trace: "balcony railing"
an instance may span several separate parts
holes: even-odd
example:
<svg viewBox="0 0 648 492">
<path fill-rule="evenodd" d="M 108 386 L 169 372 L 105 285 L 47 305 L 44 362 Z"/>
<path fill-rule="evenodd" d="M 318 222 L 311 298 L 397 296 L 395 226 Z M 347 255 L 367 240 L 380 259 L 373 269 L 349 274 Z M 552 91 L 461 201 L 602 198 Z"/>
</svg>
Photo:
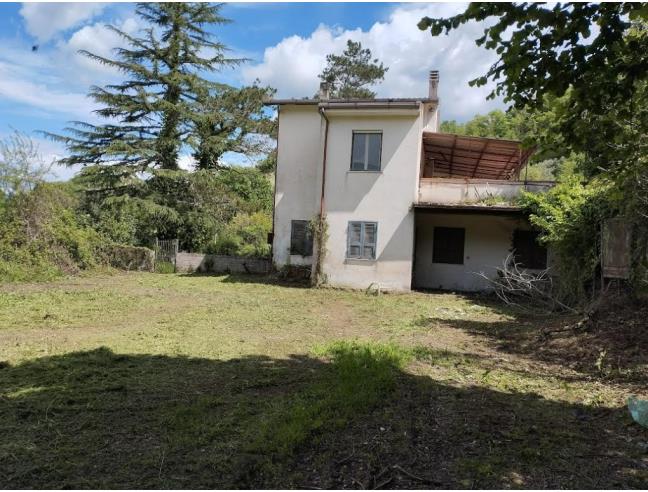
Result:
<svg viewBox="0 0 648 492">
<path fill-rule="evenodd" d="M 536 192 L 544 192 L 551 188 L 555 183 L 547 181 L 524 182 L 520 181 L 447 178 L 421 178 L 419 182 L 418 203 L 445 204 L 483 204 L 512 203 L 523 191 Z"/>
</svg>

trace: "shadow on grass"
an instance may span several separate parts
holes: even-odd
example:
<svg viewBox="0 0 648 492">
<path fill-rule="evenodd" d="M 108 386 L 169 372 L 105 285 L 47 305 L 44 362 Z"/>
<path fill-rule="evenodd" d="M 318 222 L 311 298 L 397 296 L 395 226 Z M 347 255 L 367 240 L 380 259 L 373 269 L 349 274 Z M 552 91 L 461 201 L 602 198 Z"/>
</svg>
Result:
<svg viewBox="0 0 648 492">
<path fill-rule="evenodd" d="M 625 488 L 646 486 L 648 476 L 637 439 L 647 440 L 648 434 L 633 426 L 623 410 L 607 412 L 602 419 L 593 408 L 544 399 L 534 394 L 503 393 L 476 386 L 459 388 L 405 372 L 406 356 L 395 349 L 338 344 L 322 358 L 296 356 L 285 359 L 250 357 L 224 361 L 177 357 L 116 354 L 104 349 L 47 357 L 0 369 L 0 484 L 5 488 L 284 488 L 308 487 L 367 488 L 386 486 L 390 488 L 540 487 L 545 488 Z"/>
<path fill-rule="evenodd" d="M 521 355 L 537 361 L 563 366 L 577 371 L 587 377 L 604 378 L 631 385 L 638 385 L 640 390 L 645 391 L 648 363 L 648 330 L 638 324 L 623 325 L 617 322 L 600 323 L 584 331 L 568 329 L 574 321 L 574 317 L 532 317 L 519 315 L 511 321 L 485 321 L 466 319 L 451 319 L 440 317 L 429 318 L 427 324 L 437 322 L 485 338 L 495 350 L 504 354 Z M 543 330 L 547 330 L 549 334 L 543 336 Z"/>
</svg>

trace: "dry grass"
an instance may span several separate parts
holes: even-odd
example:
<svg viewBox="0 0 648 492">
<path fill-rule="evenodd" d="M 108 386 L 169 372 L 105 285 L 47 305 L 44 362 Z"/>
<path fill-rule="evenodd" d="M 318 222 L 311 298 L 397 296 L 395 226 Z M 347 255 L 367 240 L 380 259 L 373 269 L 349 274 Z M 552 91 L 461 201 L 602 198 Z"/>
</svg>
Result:
<svg viewBox="0 0 648 492">
<path fill-rule="evenodd" d="M 579 338 L 566 334 L 548 341 L 538 339 L 540 326 L 565 324 L 566 320 L 520 318 L 488 299 L 439 293 L 371 296 L 363 293 L 272 284 L 260 278 L 146 274 L 127 274 L 0 287 L 0 483 L 7 487 L 78 488 L 369 487 L 541 487 L 556 488 L 639 487 L 648 485 L 648 431 L 631 422 L 624 405 L 628 393 L 648 395 L 644 382 L 645 359 L 634 358 L 620 370 L 606 371 L 597 349 L 579 352 L 578 364 L 561 347 L 576 346 Z M 582 339 L 607 349 L 601 337 L 589 334 Z"/>
</svg>

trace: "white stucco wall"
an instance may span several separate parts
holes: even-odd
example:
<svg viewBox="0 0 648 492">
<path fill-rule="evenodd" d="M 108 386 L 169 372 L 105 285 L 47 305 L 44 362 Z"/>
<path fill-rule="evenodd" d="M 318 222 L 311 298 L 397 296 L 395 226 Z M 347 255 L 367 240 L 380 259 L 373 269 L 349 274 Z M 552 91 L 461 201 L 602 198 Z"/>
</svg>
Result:
<svg viewBox="0 0 648 492">
<path fill-rule="evenodd" d="M 414 286 L 421 288 L 428 288 L 467 291 L 475 291 L 489 289 L 488 281 L 478 276 L 475 272 L 483 272 L 490 276 L 495 276 L 497 267 L 501 267 L 511 248 L 512 234 L 515 229 L 530 230 L 529 223 L 522 219 L 485 215 L 436 214 L 418 213 L 416 219 L 416 255 L 414 267 Z M 465 228 L 464 265 L 433 263 L 433 231 L 435 226 Z"/>
<path fill-rule="evenodd" d="M 414 228 L 414 215 L 411 208 L 416 198 L 418 173 L 421 120 L 418 111 L 408 115 L 383 111 L 375 115 L 352 116 L 347 114 L 336 115 L 334 111 L 327 112 L 330 123 L 329 129 L 325 203 L 329 237 L 323 269 L 330 285 L 358 288 L 367 288 L 371 283 L 388 290 L 409 290 L 411 286 Z M 353 130 L 381 130 L 382 136 L 381 172 L 350 172 L 352 137 Z M 348 221 L 369 221 L 378 223 L 376 260 L 352 260 L 346 258 Z"/>
<path fill-rule="evenodd" d="M 319 203 L 321 192 L 322 134 L 323 122 L 316 105 L 301 106 L 297 105 L 285 105 L 280 107 L 279 118 L 277 168 L 276 174 L 273 253 L 273 262 L 278 268 L 288 264 L 310 264 L 313 257 L 303 257 L 299 255 L 290 255 L 291 220 L 311 220 L 319 211 Z"/>
</svg>

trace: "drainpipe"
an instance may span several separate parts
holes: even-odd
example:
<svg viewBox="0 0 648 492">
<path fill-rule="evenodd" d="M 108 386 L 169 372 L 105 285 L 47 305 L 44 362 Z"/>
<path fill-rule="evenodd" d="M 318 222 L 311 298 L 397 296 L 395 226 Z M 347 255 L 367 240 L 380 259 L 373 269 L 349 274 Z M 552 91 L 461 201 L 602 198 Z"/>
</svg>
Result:
<svg viewBox="0 0 648 492">
<path fill-rule="evenodd" d="M 325 122 L 324 147 L 323 151 L 322 168 L 322 184 L 321 188 L 320 211 L 320 218 L 323 218 L 325 207 L 325 187 L 326 175 L 327 153 L 328 132 L 329 128 L 329 121 L 323 108 L 320 108 L 319 111 L 320 115 L 324 118 Z"/>
<path fill-rule="evenodd" d="M 320 211 L 319 215 L 320 227 L 320 231 L 321 231 L 324 218 L 325 206 L 325 192 L 327 153 L 328 139 L 329 121 L 325 113 L 324 108 L 320 107 L 319 112 L 321 116 L 325 121 L 324 145 L 322 161 L 322 180 L 320 200 Z M 321 237 L 319 237 L 317 246 L 318 248 L 316 262 L 313 266 L 311 273 L 311 281 L 314 285 L 318 280 L 318 276 L 321 272 L 321 254 L 323 246 L 321 243 Z"/>
</svg>

